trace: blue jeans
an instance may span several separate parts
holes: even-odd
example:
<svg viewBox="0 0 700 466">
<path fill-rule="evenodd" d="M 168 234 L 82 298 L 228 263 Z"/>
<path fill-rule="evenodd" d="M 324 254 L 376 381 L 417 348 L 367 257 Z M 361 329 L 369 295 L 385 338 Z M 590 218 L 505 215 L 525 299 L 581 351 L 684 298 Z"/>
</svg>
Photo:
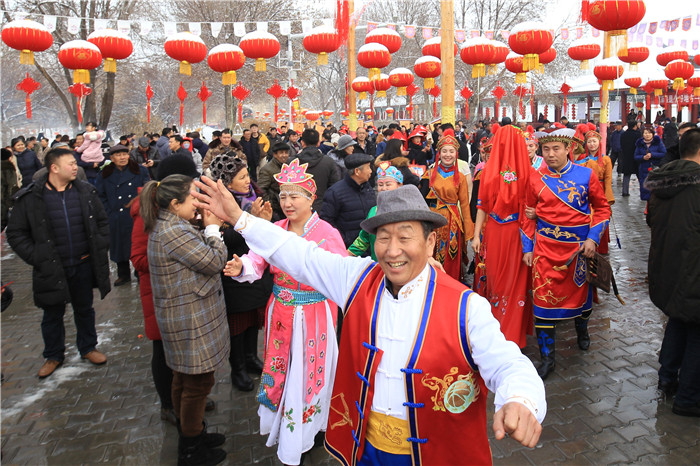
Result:
<svg viewBox="0 0 700 466">
<path fill-rule="evenodd" d="M 675 400 L 676 404 L 683 407 L 690 407 L 700 403 L 700 324 L 689 323 L 678 319 L 669 318 L 659 356 L 660 367 L 659 372 L 659 381 L 670 382 L 678 380 L 679 384 Z"/>
<path fill-rule="evenodd" d="M 93 306 L 93 276 L 90 260 L 86 260 L 81 264 L 65 268 L 66 280 L 70 295 L 77 335 L 77 348 L 82 356 L 94 350 L 97 344 L 97 336 L 95 328 L 95 312 Z M 64 361 L 65 343 L 65 329 L 64 324 L 65 304 L 59 304 L 45 307 L 41 326 L 42 334 L 45 346 L 43 354 L 44 358 L 59 361 Z"/>
</svg>

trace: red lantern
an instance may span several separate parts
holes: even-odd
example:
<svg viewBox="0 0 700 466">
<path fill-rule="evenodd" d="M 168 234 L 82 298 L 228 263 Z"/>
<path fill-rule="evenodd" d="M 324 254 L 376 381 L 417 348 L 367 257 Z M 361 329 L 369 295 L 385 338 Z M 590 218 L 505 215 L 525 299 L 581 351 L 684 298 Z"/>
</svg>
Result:
<svg viewBox="0 0 700 466">
<path fill-rule="evenodd" d="M 697 66 L 700 66 L 700 54 L 696 54 L 695 56 L 694 54 L 694 61 Z"/>
<path fill-rule="evenodd" d="M 154 94 L 154 93 L 150 84 L 150 80 L 147 80 L 146 94 L 147 100 L 147 123 L 150 123 L 151 119 L 151 102 L 150 102 Z"/>
<path fill-rule="evenodd" d="M 214 71 L 222 73 L 222 85 L 235 85 L 237 81 L 236 70 L 239 70 L 245 63 L 245 56 L 241 48 L 232 44 L 220 44 L 210 50 L 207 59 L 208 66 Z"/>
<path fill-rule="evenodd" d="M 366 117 L 371 119 L 373 115 L 373 113 L 371 109 L 366 109 L 364 113 Z"/>
<path fill-rule="evenodd" d="M 588 38 L 584 38 L 573 41 L 570 45 L 567 52 L 571 59 L 578 61 L 581 61 L 580 68 L 582 70 L 586 70 L 590 69 L 589 60 L 596 58 L 601 53 L 601 47 L 594 39 Z"/>
<path fill-rule="evenodd" d="M 673 81 L 673 89 L 677 91 L 685 89 L 684 81 L 692 77 L 694 72 L 694 68 L 692 64 L 683 60 L 673 60 L 667 64 L 664 71 L 666 76 Z"/>
<path fill-rule="evenodd" d="M 628 47 L 626 55 L 624 55 L 624 51 L 620 51 L 618 54 L 618 58 L 622 61 L 630 64 L 629 71 L 636 71 L 638 68 L 637 64 L 642 62 L 646 60 L 649 56 L 650 51 L 648 47 L 644 46 L 637 46 L 635 47 Z"/>
<path fill-rule="evenodd" d="M 381 98 L 386 97 L 386 91 L 390 89 L 392 86 L 389 80 L 389 76 L 385 74 L 381 73 L 379 79 L 372 80 L 372 84 L 377 93 L 377 98 Z"/>
<path fill-rule="evenodd" d="M 197 94 L 197 97 L 202 101 L 203 105 L 203 124 L 206 124 L 206 101 L 212 95 L 212 91 L 209 90 L 205 84 L 204 80 L 203 83 L 200 89 Z"/>
<path fill-rule="evenodd" d="M 437 58 L 441 59 L 441 37 L 439 36 L 427 40 L 424 44 L 422 48 L 422 55 L 427 56 L 433 56 Z M 457 44 L 454 44 L 454 55 L 456 56 L 459 50 Z"/>
<path fill-rule="evenodd" d="M 464 86 L 460 91 L 461 96 L 465 99 L 465 114 L 468 118 L 469 114 L 469 97 L 470 99 L 473 95 L 473 91 L 469 88 L 467 81 L 465 81 L 465 85 Z"/>
<path fill-rule="evenodd" d="M 413 83 L 414 78 L 413 74 L 409 69 L 405 68 L 396 68 L 389 73 L 389 81 L 391 85 L 397 88 L 397 96 L 402 96 L 406 95 L 406 87 Z"/>
<path fill-rule="evenodd" d="M 354 91 L 359 93 L 358 99 L 362 100 L 367 99 L 367 93 L 370 93 L 374 91 L 374 88 L 371 81 L 366 77 L 356 77 L 352 82 L 351 86 Z"/>
<path fill-rule="evenodd" d="M 553 40 L 552 34 L 543 23 L 536 22 L 525 22 L 515 26 L 512 30 L 508 38 L 508 42 L 512 51 L 523 56 L 523 71 L 526 72 L 532 69 L 538 69 L 539 65 L 539 54 L 546 52 L 552 46 Z"/>
<path fill-rule="evenodd" d="M 338 33 L 335 29 L 324 25 L 313 29 L 303 38 L 303 47 L 310 53 L 318 54 L 317 61 L 317 65 L 328 65 L 328 54 L 337 50 L 340 46 L 340 39 Z"/>
<path fill-rule="evenodd" d="M 467 64 L 472 66 L 472 78 L 483 77 L 486 75 L 486 64 L 490 64 L 495 54 L 495 48 L 491 40 L 481 37 L 477 37 L 465 41 L 460 52 L 461 59 Z"/>
<path fill-rule="evenodd" d="M 563 115 L 566 115 L 568 94 L 571 90 L 572 88 L 565 81 L 560 88 L 560 91 L 564 96 L 562 109 Z"/>
<path fill-rule="evenodd" d="M 240 83 L 232 89 L 232 97 L 238 100 L 237 109 L 237 117 L 238 115 L 237 121 L 240 122 L 243 120 L 242 115 L 242 109 L 243 101 L 250 95 L 251 91 Z"/>
<path fill-rule="evenodd" d="M 432 89 L 435 85 L 435 78 L 439 77 L 441 73 L 441 60 L 432 56 L 424 56 L 417 59 L 414 65 L 414 70 L 416 75 L 424 79 L 424 89 Z"/>
<path fill-rule="evenodd" d="M 402 42 L 401 36 L 394 30 L 387 28 L 376 28 L 367 34 L 365 40 L 365 44 L 376 43 L 385 46 L 390 54 L 397 52 L 400 49 Z"/>
<path fill-rule="evenodd" d="M 413 119 L 413 97 L 420 89 L 419 87 L 412 83 L 406 87 L 406 93 L 409 97 L 409 104 L 406 108 L 406 109 L 409 113 L 409 119 Z"/>
<path fill-rule="evenodd" d="M 506 93 L 504 89 L 500 86 L 500 81 L 497 86 L 491 91 L 491 93 L 496 99 L 496 107 L 500 107 L 500 101 L 502 100 Z"/>
<path fill-rule="evenodd" d="M 59 62 L 66 68 L 74 70 L 73 75 L 73 83 L 90 83 L 90 79 L 89 70 L 99 67 L 102 61 L 102 56 L 97 46 L 89 42 L 81 40 L 75 40 L 64 43 L 60 48 L 58 55 Z"/>
<path fill-rule="evenodd" d="M 638 74 L 629 74 L 625 76 L 624 83 L 630 87 L 630 93 L 636 96 L 637 92 L 637 88 L 641 87 L 642 81 L 642 77 Z"/>
<path fill-rule="evenodd" d="M 307 111 L 304 115 L 306 119 L 310 121 L 314 121 L 318 120 L 321 116 L 321 112 L 315 111 Z"/>
<path fill-rule="evenodd" d="M 181 32 L 170 36 L 166 40 L 164 44 L 165 51 L 168 56 L 180 62 L 179 74 L 191 76 L 191 64 L 203 61 L 207 55 L 207 49 L 205 44 L 202 39 L 198 36 L 189 32 Z"/>
<path fill-rule="evenodd" d="M 429 90 L 429 94 L 433 97 L 433 103 L 432 110 L 433 118 L 437 117 L 438 113 L 437 106 L 437 98 L 441 95 L 441 91 L 440 87 L 436 85 L 437 86 L 435 86 Z"/>
<path fill-rule="evenodd" d="M 349 112 L 347 110 L 343 110 L 342 109 L 341 114 L 344 118 L 347 118 L 349 116 Z"/>
<path fill-rule="evenodd" d="M 271 87 L 267 88 L 266 92 L 274 98 L 274 120 L 277 124 L 278 114 L 278 99 L 284 96 L 285 92 L 283 88 L 279 85 L 276 79 L 274 83 Z"/>
<path fill-rule="evenodd" d="M 82 99 L 92 93 L 92 89 L 88 86 L 82 83 L 75 83 L 69 87 L 69 92 L 75 96 L 77 100 L 76 103 L 77 115 L 77 119 L 79 123 L 83 123 L 82 104 Z"/>
<path fill-rule="evenodd" d="M 660 75 L 654 77 L 648 81 L 647 85 L 654 90 L 654 94 L 657 98 L 661 95 L 667 90 L 668 86 L 668 79 L 664 76 Z"/>
<path fill-rule="evenodd" d="M 390 117 L 394 114 L 395 109 L 391 107 L 387 107 L 385 110 L 386 114 Z"/>
<path fill-rule="evenodd" d="M 676 60 L 689 61 L 689 55 L 687 51 L 683 48 L 676 46 L 670 46 L 662 50 L 657 56 L 657 62 L 660 66 L 665 67 L 669 62 Z"/>
<path fill-rule="evenodd" d="M 594 74 L 598 79 L 602 81 L 602 89 L 614 90 L 613 81 L 623 76 L 624 68 L 616 57 L 612 57 L 601 60 L 599 64 L 594 67 Z"/>
<path fill-rule="evenodd" d="M 607 32 L 613 36 L 622 36 L 626 38 L 627 30 L 635 25 L 644 17 L 646 10 L 645 5 L 643 0 L 627 0 L 623 1 L 613 0 L 593 0 L 592 2 L 584 1 L 582 9 L 582 14 L 584 21 L 588 21 L 594 28 Z"/>
<path fill-rule="evenodd" d="M 324 110 L 322 113 L 323 117 L 325 118 L 329 118 L 333 116 L 334 112 L 330 110 Z"/>
<path fill-rule="evenodd" d="M 177 96 L 181 103 L 180 104 L 180 126 L 184 126 L 184 101 L 188 95 L 183 85 L 183 82 L 181 81 L 177 92 Z"/>
<path fill-rule="evenodd" d="M 25 79 L 20 82 L 16 87 L 17 89 L 26 93 L 25 100 L 25 106 L 27 120 L 32 118 L 32 113 L 31 100 L 30 95 L 35 91 L 41 88 L 41 84 L 29 76 L 29 73 L 27 73 Z"/>
<path fill-rule="evenodd" d="M 371 80 L 377 78 L 380 74 L 380 69 L 389 65 L 391 61 L 391 56 L 386 46 L 378 43 L 367 43 L 358 49 L 357 57 L 358 63 L 365 68 L 369 68 L 369 79 Z"/>
<path fill-rule="evenodd" d="M 116 60 L 126 59 L 133 53 L 133 46 L 132 42 L 128 36 L 120 31 L 109 29 L 95 31 L 87 37 L 87 41 L 98 47 L 105 61 L 104 66 L 104 72 L 116 73 Z"/>
<path fill-rule="evenodd" d="M 693 95 L 697 97 L 700 96 L 700 75 L 696 75 L 694 76 L 693 76 L 687 80 L 688 86 L 693 88 Z"/>
<path fill-rule="evenodd" d="M 510 53 L 505 61 L 505 65 L 507 70 L 515 74 L 515 84 L 523 84 L 527 82 L 526 72 L 524 69 L 524 65 L 523 56 L 515 53 Z"/>
<path fill-rule="evenodd" d="M 255 71 L 266 71 L 266 60 L 275 56 L 280 52 L 280 44 L 276 37 L 268 32 L 256 31 L 245 34 L 240 41 L 240 47 L 243 51 L 246 57 L 256 60 Z"/>
<path fill-rule="evenodd" d="M 494 55 L 488 64 L 489 66 L 488 75 L 495 75 L 497 71 L 497 64 L 504 63 L 506 59 L 510 52 L 510 49 L 503 43 L 499 41 L 495 40 L 490 40 L 494 47 Z"/>
<path fill-rule="evenodd" d="M 544 65 L 548 64 L 552 62 L 556 59 L 557 54 L 556 50 L 551 46 L 547 51 L 539 55 L 539 72 L 542 73 L 544 72 Z"/>
<path fill-rule="evenodd" d="M 293 86 L 293 79 L 288 87 L 285 91 L 287 97 L 292 103 L 292 120 L 296 119 L 296 111 L 299 107 L 299 103 L 298 99 L 301 93 L 300 89 Z"/>
<path fill-rule="evenodd" d="M 53 43 L 53 38 L 51 32 L 43 25 L 34 21 L 24 19 L 8 22 L 2 29 L 1 37 L 3 42 L 9 47 L 21 51 L 20 58 L 20 64 L 34 65 L 34 59 L 33 53 L 47 50 Z"/>
</svg>

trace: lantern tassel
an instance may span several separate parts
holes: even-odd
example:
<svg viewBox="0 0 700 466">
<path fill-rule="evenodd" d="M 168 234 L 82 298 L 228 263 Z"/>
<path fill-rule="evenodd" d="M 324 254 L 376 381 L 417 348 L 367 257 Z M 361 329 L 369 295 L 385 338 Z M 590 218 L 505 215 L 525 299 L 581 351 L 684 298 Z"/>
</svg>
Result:
<svg viewBox="0 0 700 466">
<path fill-rule="evenodd" d="M 237 81 L 236 71 L 227 71 L 229 72 L 224 72 L 222 75 L 222 84 L 225 85 L 235 85 Z"/>
<path fill-rule="evenodd" d="M 637 89 L 633 87 L 630 88 L 630 93 L 634 95 L 637 95 Z"/>
<path fill-rule="evenodd" d="M 257 58 L 256 60 L 255 67 L 255 71 L 258 72 L 265 72 L 266 70 L 266 63 L 265 59 L 261 58 Z"/>
<path fill-rule="evenodd" d="M 397 96 L 403 96 L 407 95 L 406 88 L 407 87 L 398 87 L 397 90 Z M 696 88 L 699 89 L 700 89 L 700 88 Z"/>
<path fill-rule="evenodd" d="M 680 78 L 675 78 L 673 82 L 673 89 L 677 91 L 682 91 L 685 87 L 684 83 L 684 79 L 679 77 Z"/>
<path fill-rule="evenodd" d="M 590 68 L 590 64 L 589 60 L 582 60 L 580 65 L 580 69 L 583 70 L 589 70 Z"/>
<path fill-rule="evenodd" d="M 380 69 L 378 68 L 370 68 L 369 71 L 368 76 L 369 74 L 369 80 L 372 81 L 380 79 Z"/>
<path fill-rule="evenodd" d="M 180 108 L 180 116 L 179 123 L 181 127 L 184 125 L 184 101 L 181 101 Z"/>
<path fill-rule="evenodd" d="M 20 64 L 34 65 L 34 56 L 32 50 L 28 50 L 24 49 L 26 50 L 21 50 L 20 57 Z"/>
<path fill-rule="evenodd" d="M 185 61 L 181 61 L 180 64 L 179 73 L 184 75 L 191 76 L 191 65 L 189 62 Z"/>
<path fill-rule="evenodd" d="M 203 102 L 203 124 L 206 125 L 206 104 L 207 103 Z"/>
<path fill-rule="evenodd" d="M 359 93 L 358 98 L 359 100 L 363 100 L 367 99 L 367 93 L 363 91 Z"/>
<path fill-rule="evenodd" d="M 242 107 L 242 102 L 239 101 L 237 105 L 237 118 L 239 123 L 242 122 L 242 111 L 243 105 Z"/>
<path fill-rule="evenodd" d="M 638 66 L 637 62 L 632 62 L 629 67 L 629 71 L 638 71 Z"/>
<path fill-rule="evenodd" d="M 76 104 L 77 112 L 77 118 L 79 123 L 83 123 L 82 104 L 82 97 L 78 97 L 77 100 Z"/>
<path fill-rule="evenodd" d="M 322 52 L 318 54 L 317 61 L 317 65 L 327 65 L 328 63 L 328 55 L 326 52 Z"/>
<path fill-rule="evenodd" d="M 693 88 L 693 95 L 697 97 L 700 97 L 700 87 L 697 87 Z"/>
<path fill-rule="evenodd" d="M 384 91 L 379 91 L 378 90 L 376 98 L 377 96 L 377 98 L 381 98 L 386 97 L 386 92 Z"/>
<path fill-rule="evenodd" d="M 433 78 L 425 78 L 424 81 L 424 89 L 428 90 L 432 89 L 435 85 L 435 79 Z"/>
<path fill-rule="evenodd" d="M 483 77 L 485 76 L 485 65 L 483 64 L 475 64 L 477 65 L 473 65 L 472 72 L 472 78 Z"/>
<path fill-rule="evenodd" d="M 29 96 L 29 94 L 28 93 L 25 99 L 26 113 L 27 120 L 32 118 L 32 113 L 31 100 Z"/>
<path fill-rule="evenodd" d="M 116 60 L 112 58 L 105 58 L 104 69 L 105 73 L 106 72 L 116 73 Z"/>
<path fill-rule="evenodd" d="M 89 84 L 90 82 L 90 75 L 88 70 L 84 69 L 76 69 L 73 73 L 73 83 L 75 84 L 80 83 L 84 83 Z"/>
<path fill-rule="evenodd" d="M 151 119 L 151 104 L 149 100 L 147 103 L 147 123 L 149 123 L 150 125 Z"/>
<path fill-rule="evenodd" d="M 526 73 L 516 73 L 515 79 L 515 83 L 518 84 L 525 84 L 527 81 Z"/>
</svg>

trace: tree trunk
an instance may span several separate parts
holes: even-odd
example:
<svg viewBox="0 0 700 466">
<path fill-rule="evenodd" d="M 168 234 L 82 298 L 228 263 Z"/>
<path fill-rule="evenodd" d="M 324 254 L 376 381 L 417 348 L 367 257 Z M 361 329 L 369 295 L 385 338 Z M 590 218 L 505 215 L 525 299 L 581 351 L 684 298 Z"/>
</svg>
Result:
<svg viewBox="0 0 700 466">
<path fill-rule="evenodd" d="M 99 122 L 99 127 L 105 129 L 108 127 L 113 107 L 114 95 L 115 79 L 116 73 L 106 73 L 107 81 L 106 88 L 102 97 Z"/>
</svg>

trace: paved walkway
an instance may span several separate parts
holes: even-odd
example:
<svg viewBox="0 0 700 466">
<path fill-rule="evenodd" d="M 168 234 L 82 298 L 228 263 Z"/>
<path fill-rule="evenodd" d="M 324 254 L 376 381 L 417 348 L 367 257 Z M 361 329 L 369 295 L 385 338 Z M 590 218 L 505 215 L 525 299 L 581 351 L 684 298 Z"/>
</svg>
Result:
<svg viewBox="0 0 700 466">
<path fill-rule="evenodd" d="M 110 360 L 100 368 L 80 359 L 75 347 L 75 333 L 70 311 L 66 315 L 67 358 L 62 368 L 46 380 L 37 380 L 36 373 L 43 362 L 40 329 L 41 312 L 31 302 L 31 269 L 15 257 L 2 259 L 2 282 L 14 280 L 15 301 L 2 316 L 2 464 L 176 464 L 177 429 L 160 421 L 158 400 L 150 376 L 151 343 L 145 338 L 137 284 L 114 289 L 104 301 L 96 301 L 99 347 Z M 527 449 L 511 440 L 490 442 L 495 464 L 601 464 L 624 463 L 647 464 L 700 464 L 700 422 L 695 418 L 684 418 L 671 414 L 672 402 L 656 391 L 658 358 L 665 318 L 649 301 L 645 279 L 649 232 L 642 215 L 644 207 L 637 195 L 639 186 L 633 180 L 632 197 L 619 197 L 614 209 L 616 227 L 624 249 L 611 248 L 611 256 L 626 306 L 621 306 L 613 297 L 603 294 L 591 320 L 592 347 L 586 354 L 577 349 L 573 324 L 559 326 L 556 372 L 546 381 L 548 412 L 540 442 L 535 449 Z M 275 448 L 268 448 L 261 437 L 253 394 L 232 390 L 228 369 L 218 372 L 212 398 L 218 403 L 215 412 L 206 415 L 211 429 L 226 434 L 227 465 L 278 464 Z M 337 464 L 319 447 L 309 453 L 305 465 Z M 525 354 L 538 361 L 536 339 L 530 337 Z M 460 432 L 451 432 L 457 442 L 461 442 Z M 620 192 L 620 182 L 613 182 L 617 196 Z"/>
</svg>

